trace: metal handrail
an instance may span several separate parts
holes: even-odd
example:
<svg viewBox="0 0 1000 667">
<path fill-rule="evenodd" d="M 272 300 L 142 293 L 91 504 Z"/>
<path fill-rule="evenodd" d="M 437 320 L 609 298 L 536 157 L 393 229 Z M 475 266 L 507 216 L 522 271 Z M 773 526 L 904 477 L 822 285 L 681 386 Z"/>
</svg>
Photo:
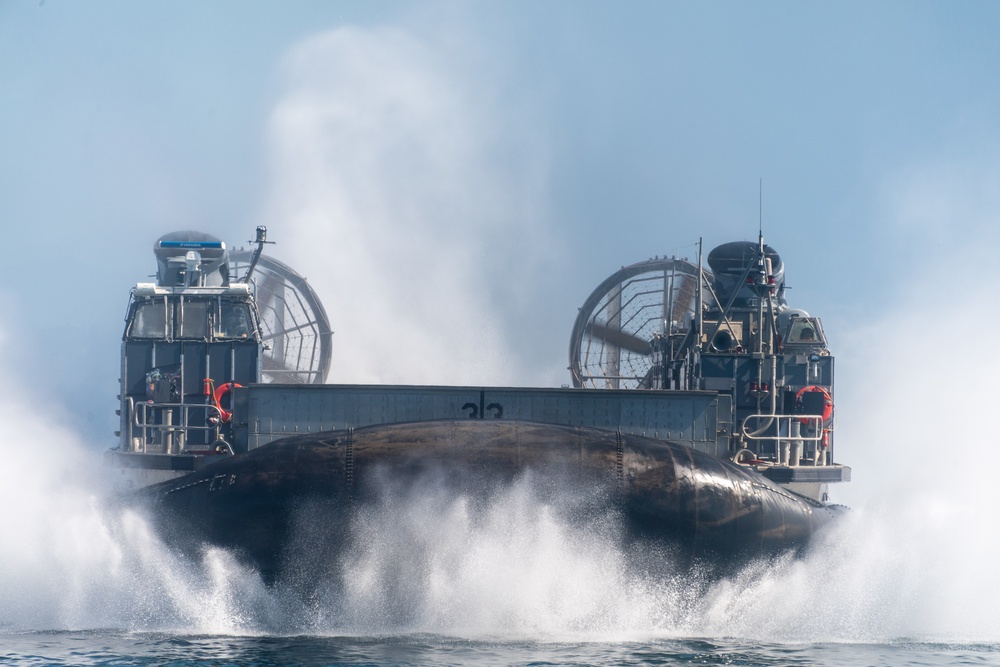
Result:
<svg viewBox="0 0 1000 667">
<path fill-rule="evenodd" d="M 130 413 L 128 439 L 133 451 L 146 453 L 153 432 L 160 431 L 165 453 L 172 453 L 174 433 L 178 435 L 177 450 L 182 451 L 187 440 L 187 434 L 194 431 L 203 431 L 211 433 L 210 441 L 219 440 L 219 425 L 222 419 L 221 410 L 212 404 L 135 402 L 130 408 Z M 177 411 L 179 422 L 174 424 L 172 412 L 167 423 L 150 423 L 150 411 L 154 409 L 164 411 Z M 206 416 L 215 416 L 218 420 L 215 424 L 197 425 L 191 424 L 190 415 L 191 410 L 205 411 Z M 139 444 L 135 444 L 135 430 L 140 431 Z"/>
<path fill-rule="evenodd" d="M 822 426 L 824 417 L 817 415 L 783 415 L 761 414 L 754 414 L 746 417 L 743 421 L 742 426 L 744 430 L 743 434 L 747 439 L 756 440 L 792 439 L 807 440 L 821 440 L 823 431 Z M 752 419 L 764 420 L 762 419 L 777 420 L 779 425 L 779 435 L 754 436 L 747 430 L 747 422 Z M 803 420 L 808 420 L 817 434 L 812 436 L 804 435 L 800 435 L 793 437 L 788 435 L 784 436 L 780 435 L 780 426 L 782 421 L 786 421 L 790 423 L 794 420 L 799 421 L 800 425 Z"/>
<path fill-rule="evenodd" d="M 821 456 L 821 443 L 833 429 L 824 427 L 823 417 L 818 415 L 807 415 L 754 414 L 746 416 L 741 424 L 741 434 L 744 439 L 759 441 L 766 440 L 775 442 L 774 460 L 780 465 L 792 465 L 790 446 L 794 444 L 801 447 L 804 442 L 815 443 L 813 465 L 828 465 L 833 462 L 831 456 L 828 464 L 825 456 Z M 753 421 L 774 420 L 778 423 L 774 434 L 756 434 L 747 427 Z M 782 425 L 786 425 L 786 434 L 782 435 Z M 811 428 L 812 435 L 801 431 Z M 789 448 L 789 452 L 785 452 L 784 444 Z"/>
</svg>

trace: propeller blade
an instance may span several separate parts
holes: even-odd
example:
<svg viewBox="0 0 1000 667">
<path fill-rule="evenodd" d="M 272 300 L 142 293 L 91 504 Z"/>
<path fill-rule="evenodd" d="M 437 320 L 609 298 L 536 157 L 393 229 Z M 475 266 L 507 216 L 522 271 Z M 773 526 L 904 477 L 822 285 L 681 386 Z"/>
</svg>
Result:
<svg viewBox="0 0 1000 667">
<path fill-rule="evenodd" d="M 616 328 L 611 327 L 595 320 L 588 323 L 585 330 L 592 337 L 600 339 L 609 344 L 631 352 L 647 356 L 652 354 L 652 346 L 649 341 Z"/>
<path fill-rule="evenodd" d="M 651 365 L 643 378 L 638 382 L 636 389 L 653 389 L 652 382 L 655 369 L 655 365 Z"/>
<path fill-rule="evenodd" d="M 674 302 L 675 306 L 672 311 L 673 323 L 677 328 L 683 326 L 685 316 L 689 313 L 693 312 L 693 307 L 696 297 L 697 280 L 695 276 L 686 273 L 682 273 L 677 275 L 680 279 L 676 289 L 676 297 Z"/>
</svg>

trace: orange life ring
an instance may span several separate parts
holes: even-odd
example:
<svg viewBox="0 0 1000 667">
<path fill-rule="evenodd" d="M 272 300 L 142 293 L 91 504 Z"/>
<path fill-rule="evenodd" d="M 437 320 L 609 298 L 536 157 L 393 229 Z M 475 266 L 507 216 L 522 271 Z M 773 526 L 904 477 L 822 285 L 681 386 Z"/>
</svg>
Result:
<svg viewBox="0 0 1000 667">
<path fill-rule="evenodd" d="M 801 400 L 804 394 L 808 393 L 817 392 L 821 393 L 824 398 L 822 417 L 822 421 L 825 425 L 830 420 L 833 414 L 834 404 L 830 393 L 823 387 L 813 385 L 809 385 L 798 391 L 796 395 L 796 407 L 801 406 Z M 809 417 L 801 417 L 800 422 L 804 425 L 808 425 L 809 421 Z"/>
<path fill-rule="evenodd" d="M 215 406 L 216 406 L 220 413 L 221 418 L 224 423 L 228 423 L 232 417 L 232 412 L 226 410 L 221 407 L 221 399 L 234 388 L 242 388 L 242 385 L 234 382 L 227 382 L 220 385 L 216 390 L 213 397 Z"/>
</svg>

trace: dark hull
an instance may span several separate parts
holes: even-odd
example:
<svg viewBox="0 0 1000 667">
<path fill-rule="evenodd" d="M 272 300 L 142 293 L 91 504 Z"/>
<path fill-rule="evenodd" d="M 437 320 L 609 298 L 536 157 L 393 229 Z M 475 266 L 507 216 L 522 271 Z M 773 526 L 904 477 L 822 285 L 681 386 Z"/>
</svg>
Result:
<svg viewBox="0 0 1000 667">
<path fill-rule="evenodd" d="M 320 552 L 309 556 L 316 562 L 328 562 L 327 555 L 343 546 L 352 508 L 375 499 L 389 488 L 426 484 L 481 495 L 530 471 L 533 482 L 556 492 L 571 483 L 593 510 L 620 514 L 628 536 L 663 542 L 683 562 L 729 563 L 804 546 L 815 532 L 836 514 L 836 510 L 781 489 L 750 470 L 671 442 L 595 429 L 508 420 L 453 420 L 379 426 L 290 437 L 218 462 L 182 478 L 146 489 L 139 494 L 149 501 L 154 517 L 171 542 L 193 548 L 205 543 L 231 548 L 274 581 L 304 548 Z"/>
</svg>

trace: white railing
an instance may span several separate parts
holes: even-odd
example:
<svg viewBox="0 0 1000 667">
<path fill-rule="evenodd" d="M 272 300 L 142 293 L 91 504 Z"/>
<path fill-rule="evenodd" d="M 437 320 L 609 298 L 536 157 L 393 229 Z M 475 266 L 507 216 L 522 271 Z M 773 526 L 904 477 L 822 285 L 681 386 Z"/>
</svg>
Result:
<svg viewBox="0 0 1000 667">
<path fill-rule="evenodd" d="M 760 452 L 754 453 L 758 460 L 779 465 L 800 466 L 805 461 L 807 465 L 824 466 L 831 463 L 829 437 L 832 429 L 824 427 L 822 415 L 780 415 L 754 414 L 746 417 L 742 423 L 742 437 L 746 440 L 762 442 L 767 441 L 773 443 L 773 451 L 768 459 Z"/>
<path fill-rule="evenodd" d="M 221 412 L 216 406 L 209 404 L 134 402 L 130 400 L 127 407 L 130 413 L 127 442 L 130 446 L 130 451 L 141 453 L 155 453 L 178 454 L 184 451 L 189 438 L 189 434 L 196 431 L 206 431 L 206 452 L 209 445 L 219 440 L 219 425 L 222 421 Z M 205 425 L 192 424 L 191 411 L 197 411 Z M 214 423 L 208 423 L 210 417 L 215 417 Z M 151 446 L 156 448 L 155 452 L 150 451 Z M 159 423 L 154 422 L 158 417 Z"/>
</svg>

